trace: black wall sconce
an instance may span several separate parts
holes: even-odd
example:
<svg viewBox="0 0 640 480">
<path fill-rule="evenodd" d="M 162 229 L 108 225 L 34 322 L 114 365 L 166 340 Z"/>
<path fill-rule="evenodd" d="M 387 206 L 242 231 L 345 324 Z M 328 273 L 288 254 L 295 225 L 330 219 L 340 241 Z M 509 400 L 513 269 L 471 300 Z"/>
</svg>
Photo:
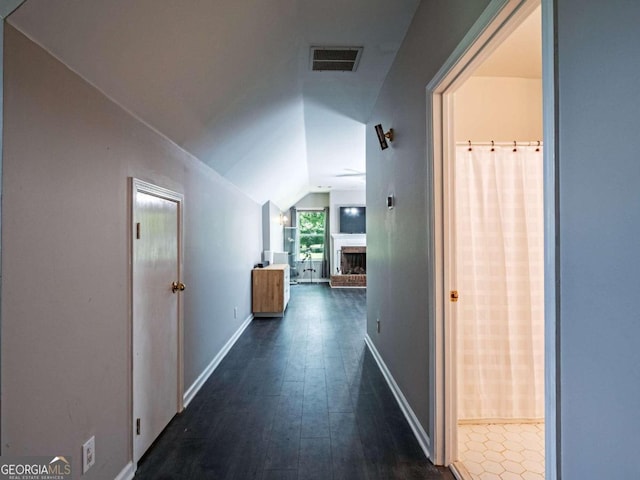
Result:
<svg viewBox="0 0 640 480">
<path fill-rule="evenodd" d="M 381 124 L 375 126 L 376 133 L 382 150 L 388 148 L 387 138 L 392 143 L 394 136 L 393 129 L 389 129 L 389 131 L 385 133 Z"/>
</svg>

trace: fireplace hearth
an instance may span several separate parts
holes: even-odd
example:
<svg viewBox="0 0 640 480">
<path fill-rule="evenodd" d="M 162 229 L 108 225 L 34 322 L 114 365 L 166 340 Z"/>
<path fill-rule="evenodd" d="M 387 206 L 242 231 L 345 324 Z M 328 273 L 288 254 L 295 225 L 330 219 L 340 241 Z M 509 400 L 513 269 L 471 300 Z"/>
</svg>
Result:
<svg viewBox="0 0 640 480">
<path fill-rule="evenodd" d="M 337 274 L 331 276 L 331 287 L 366 287 L 366 246 L 343 246 L 340 251 L 340 264 L 337 268 Z"/>
</svg>

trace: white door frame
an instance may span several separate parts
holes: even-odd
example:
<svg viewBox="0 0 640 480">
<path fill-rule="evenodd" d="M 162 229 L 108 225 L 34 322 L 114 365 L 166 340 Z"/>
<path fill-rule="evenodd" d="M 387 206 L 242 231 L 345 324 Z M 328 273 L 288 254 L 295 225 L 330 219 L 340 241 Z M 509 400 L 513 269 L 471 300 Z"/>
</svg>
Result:
<svg viewBox="0 0 640 480">
<path fill-rule="evenodd" d="M 432 175 L 433 196 L 430 223 L 434 232 L 431 248 L 434 265 L 431 273 L 433 281 L 429 294 L 432 307 L 430 314 L 430 419 L 431 457 L 435 464 L 449 465 L 457 454 L 456 422 L 457 418 L 455 378 L 454 371 L 454 330 L 449 322 L 448 261 L 451 237 L 450 227 L 447 223 L 450 175 L 448 159 L 455 147 L 452 134 L 453 118 L 453 93 L 490 54 L 538 5 L 542 3 L 543 69 L 544 176 L 545 282 L 545 458 L 546 480 L 559 479 L 560 440 L 558 403 L 559 389 L 556 379 L 559 338 L 557 332 L 559 288 L 555 280 L 559 278 L 556 260 L 557 191 L 556 172 L 556 136 L 554 18 L 554 0 L 491 0 L 488 6 L 426 88 L 427 148 L 428 164 L 433 166 Z"/>
<path fill-rule="evenodd" d="M 133 331 L 134 280 L 134 264 L 133 260 L 134 244 L 134 238 L 136 230 L 134 219 L 135 199 L 138 192 L 151 195 L 177 203 L 178 223 L 178 277 L 175 281 L 182 281 L 184 273 L 183 264 L 183 223 L 184 195 L 135 178 L 130 177 L 129 200 L 129 240 L 128 244 L 129 278 L 129 369 L 130 372 L 129 385 L 130 392 L 129 417 L 131 421 L 130 425 L 129 448 L 131 458 L 134 462 L 134 438 L 136 434 L 135 429 L 134 404 L 133 365 L 134 356 Z M 178 295 L 178 319 L 177 340 L 178 344 L 177 357 L 178 365 L 176 393 L 177 399 L 178 413 L 184 409 L 184 402 L 183 397 L 184 389 L 183 366 L 184 362 L 183 343 L 183 295 Z"/>
</svg>

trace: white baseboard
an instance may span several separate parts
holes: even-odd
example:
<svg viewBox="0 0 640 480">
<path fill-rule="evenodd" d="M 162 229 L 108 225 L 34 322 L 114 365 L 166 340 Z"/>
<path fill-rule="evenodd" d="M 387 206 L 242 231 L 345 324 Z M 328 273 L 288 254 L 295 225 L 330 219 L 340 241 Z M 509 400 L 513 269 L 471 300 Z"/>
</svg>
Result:
<svg viewBox="0 0 640 480">
<path fill-rule="evenodd" d="M 215 370 L 239 338 L 244 331 L 249 325 L 253 319 L 253 314 L 251 314 L 243 323 L 205 369 L 183 395 L 183 403 L 185 409 Z"/>
<path fill-rule="evenodd" d="M 114 480 L 132 480 L 134 477 L 136 469 L 135 468 L 133 462 L 129 462 L 121 472 L 116 476 Z"/>
<path fill-rule="evenodd" d="M 457 480 L 467 480 L 472 478 L 464 466 L 459 462 L 455 462 L 449 466 L 449 469 L 456 479 Z"/>
<path fill-rule="evenodd" d="M 245 330 L 249 325 L 253 319 L 253 313 L 247 317 L 247 318 L 210 363 L 183 395 L 183 405 L 185 409 L 215 370 Z M 114 480 L 131 480 L 134 478 L 137 466 L 132 462 L 129 462 Z"/>
<path fill-rule="evenodd" d="M 419 444 L 427 458 L 431 459 L 430 440 L 428 436 L 409 404 L 387 367 L 368 334 L 365 334 L 365 342 L 377 363 L 399 406 L 411 428 Z"/>
</svg>

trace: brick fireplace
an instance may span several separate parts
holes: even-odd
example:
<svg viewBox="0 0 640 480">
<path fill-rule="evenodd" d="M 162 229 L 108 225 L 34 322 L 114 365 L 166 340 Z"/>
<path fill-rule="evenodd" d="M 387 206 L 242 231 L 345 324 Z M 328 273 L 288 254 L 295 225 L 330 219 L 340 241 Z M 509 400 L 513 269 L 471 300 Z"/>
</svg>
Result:
<svg viewBox="0 0 640 480">
<path fill-rule="evenodd" d="M 334 266 L 333 273 L 330 280 L 332 287 L 367 287 L 367 246 L 362 244 L 366 241 L 365 238 L 351 238 L 345 235 L 346 238 L 339 238 L 334 237 Z M 352 240 L 354 244 L 349 244 Z"/>
<path fill-rule="evenodd" d="M 344 275 L 362 274 L 366 274 L 366 246 L 344 246 L 341 250 L 341 256 L 340 273 Z"/>
</svg>

